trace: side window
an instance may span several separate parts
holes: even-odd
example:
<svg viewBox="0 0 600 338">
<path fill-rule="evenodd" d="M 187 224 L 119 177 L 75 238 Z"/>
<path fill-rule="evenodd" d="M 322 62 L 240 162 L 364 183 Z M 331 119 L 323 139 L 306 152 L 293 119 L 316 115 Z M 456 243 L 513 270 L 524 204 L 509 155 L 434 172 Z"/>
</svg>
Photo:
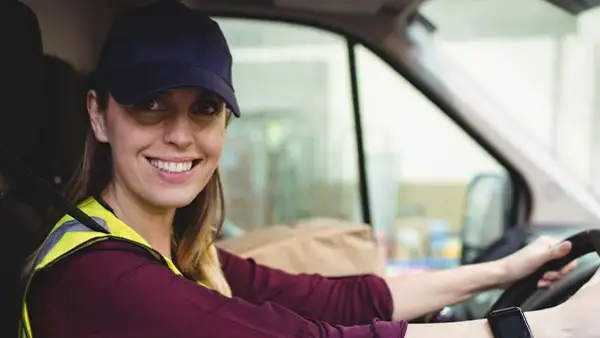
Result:
<svg viewBox="0 0 600 338">
<path fill-rule="evenodd" d="M 359 46 L 355 48 L 359 95 L 373 222 L 387 246 L 391 266 L 421 265 L 426 267 L 443 268 L 457 264 L 463 244 L 476 254 L 501 236 L 505 226 L 506 191 L 508 184 L 506 171 L 463 130 L 397 72 L 368 49 Z"/>
<path fill-rule="evenodd" d="M 257 228 L 309 217 L 331 217 L 362 222 L 356 138 L 347 40 L 342 36 L 306 26 L 256 20 L 220 18 L 219 22 L 231 46 L 234 59 L 234 82 L 243 116 L 230 124 L 220 167 L 226 200 L 228 235 L 236 235 Z M 457 125 L 394 70 L 366 48 L 359 46 L 355 48 L 358 91 L 367 167 L 367 181 L 373 225 L 386 252 L 391 266 L 447 267 L 456 264 L 463 247 L 478 252 L 500 236 L 505 225 L 507 175 L 504 169 Z"/>
<path fill-rule="evenodd" d="M 361 215 L 358 190 L 357 161 L 346 44 L 344 38 L 321 30 L 289 24 L 250 20 L 218 19 L 230 45 L 234 60 L 234 83 L 242 113 L 241 119 L 234 119 L 228 128 L 225 147 L 220 166 L 226 200 L 228 228 L 247 230 L 309 217 L 331 217 L 360 221 Z"/>
</svg>

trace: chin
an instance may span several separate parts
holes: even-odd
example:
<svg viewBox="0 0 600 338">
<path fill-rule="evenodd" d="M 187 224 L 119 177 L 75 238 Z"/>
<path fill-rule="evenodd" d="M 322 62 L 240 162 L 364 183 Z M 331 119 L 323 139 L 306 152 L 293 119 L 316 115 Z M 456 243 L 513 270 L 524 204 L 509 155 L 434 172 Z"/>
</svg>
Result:
<svg viewBox="0 0 600 338">
<path fill-rule="evenodd" d="M 163 190 L 160 195 L 149 196 L 148 201 L 153 205 L 160 208 L 181 208 L 186 206 L 193 202 L 198 193 L 194 194 L 186 193 L 179 191 L 168 191 Z"/>
</svg>

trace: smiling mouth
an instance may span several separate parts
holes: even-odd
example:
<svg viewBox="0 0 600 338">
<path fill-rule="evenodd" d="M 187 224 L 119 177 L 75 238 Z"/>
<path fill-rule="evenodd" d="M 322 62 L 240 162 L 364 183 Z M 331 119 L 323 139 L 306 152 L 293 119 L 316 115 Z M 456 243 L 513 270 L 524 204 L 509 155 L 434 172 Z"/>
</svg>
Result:
<svg viewBox="0 0 600 338">
<path fill-rule="evenodd" d="M 200 159 L 185 161 L 167 161 L 154 158 L 147 158 L 150 164 L 155 168 L 161 171 L 168 173 L 183 173 L 191 171 L 197 164 L 201 162 Z"/>
</svg>

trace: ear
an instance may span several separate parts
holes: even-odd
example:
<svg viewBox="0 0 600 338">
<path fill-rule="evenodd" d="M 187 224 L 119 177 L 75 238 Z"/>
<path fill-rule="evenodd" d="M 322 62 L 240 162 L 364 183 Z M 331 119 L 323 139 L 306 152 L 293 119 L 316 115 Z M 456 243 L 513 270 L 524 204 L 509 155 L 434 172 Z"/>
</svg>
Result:
<svg viewBox="0 0 600 338">
<path fill-rule="evenodd" d="M 226 108 L 225 110 L 226 118 L 225 125 L 226 127 L 229 126 L 230 123 L 233 115 L 232 111 L 230 109 Z"/>
<path fill-rule="evenodd" d="M 108 140 L 106 130 L 106 126 L 105 113 L 102 111 L 98 102 L 98 96 L 96 91 L 92 90 L 87 92 L 86 101 L 87 108 L 91 123 L 92 129 L 97 140 L 102 143 L 108 143 Z"/>
</svg>

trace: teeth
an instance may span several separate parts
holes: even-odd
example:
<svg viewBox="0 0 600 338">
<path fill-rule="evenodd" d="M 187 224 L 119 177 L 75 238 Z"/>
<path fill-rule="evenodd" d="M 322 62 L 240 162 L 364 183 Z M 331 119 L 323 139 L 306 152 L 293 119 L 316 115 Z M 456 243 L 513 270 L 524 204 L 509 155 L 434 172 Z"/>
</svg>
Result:
<svg viewBox="0 0 600 338">
<path fill-rule="evenodd" d="M 151 165 L 158 169 L 162 171 L 174 173 L 178 173 L 190 171 L 192 167 L 192 161 L 180 162 L 168 162 L 154 159 L 150 160 Z"/>
</svg>

